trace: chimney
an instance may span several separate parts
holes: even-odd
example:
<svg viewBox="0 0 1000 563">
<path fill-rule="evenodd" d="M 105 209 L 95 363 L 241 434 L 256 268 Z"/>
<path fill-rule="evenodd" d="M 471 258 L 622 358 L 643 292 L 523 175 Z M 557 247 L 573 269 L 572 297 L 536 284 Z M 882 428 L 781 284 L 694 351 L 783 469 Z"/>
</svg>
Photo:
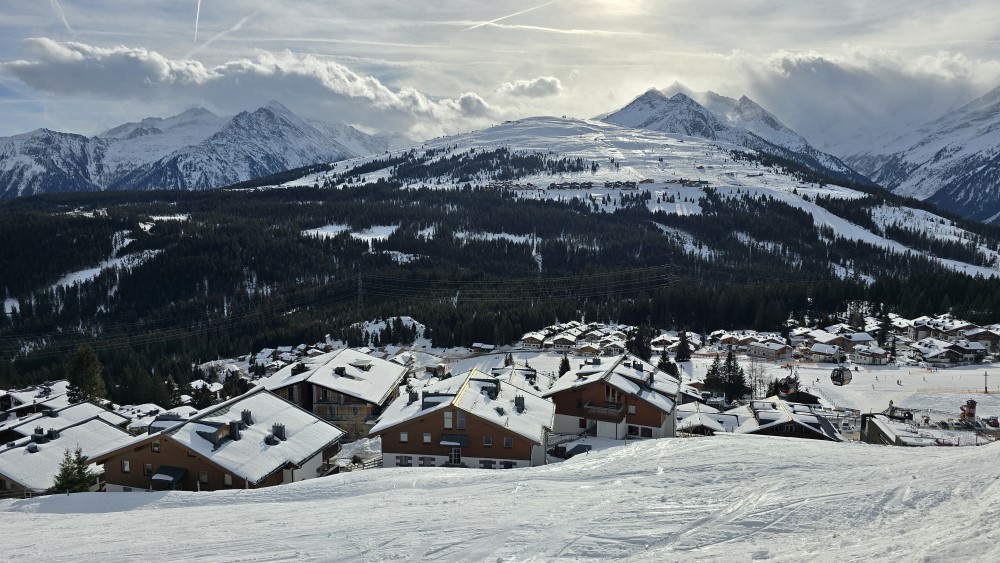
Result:
<svg viewBox="0 0 1000 563">
<path fill-rule="evenodd" d="M 524 400 L 524 396 L 519 395 L 514 398 L 515 411 L 519 413 L 523 412 L 525 407 Z"/>
<path fill-rule="evenodd" d="M 247 409 L 244 409 L 241 414 L 241 419 L 244 425 L 245 426 L 249 426 L 253 424 L 253 420 L 251 415 L 251 411 Z"/>
<path fill-rule="evenodd" d="M 240 421 L 231 421 L 229 424 L 230 432 L 229 430 L 229 435 L 232 440 L 237 441 L 241 439 L 240 428 Z"/>
<path fill-rule="evenodd" d="M 53 410 L 49 410 L 46 414 L 50 417 L 53 418 L 57 418 L 59 415 L 57 411 Z"/>
<path fill-rule="evenodd" d="M 60 437 L 60 433 L 59 430 L 54 429 L 50 428 L 47 433 L 47 436 L 49 440 L 54 440 Z"/>
<path fill-rule="evenodd" d="M 286 430 L 284 424 L 275 423 L 272 428 L 272 432 L 275 437 L 280 440 L 283 441 L 287 440 L 286 434 Z"/>
<path fill-rule="evenodd" d="M 346 367 L 344 366 L 336 366 L 334 369 L 335 374 L 339 376 L 345 376 L 346 374 Z"/>
<path fill-rule="evenodd" d="M 267 445 L 274 446 L 279 444 L 280 440 L 273 434 L 268 434 L 265 438 L 265 442 Z"/>
<path fill-rule="evenodd" d="M 406 404 L 412 404 L 417 401 L 419 400 L 419 392 L 415 391 L 410 391 L 408 394 L 408 403 Z"/>
<path fill-rule="evenodd" d="M 27 445 L 26 450 L 30 453 L 37 453 L 38 451 L 38 446 L 34 443 L 32 443 Z"/>
</svg>

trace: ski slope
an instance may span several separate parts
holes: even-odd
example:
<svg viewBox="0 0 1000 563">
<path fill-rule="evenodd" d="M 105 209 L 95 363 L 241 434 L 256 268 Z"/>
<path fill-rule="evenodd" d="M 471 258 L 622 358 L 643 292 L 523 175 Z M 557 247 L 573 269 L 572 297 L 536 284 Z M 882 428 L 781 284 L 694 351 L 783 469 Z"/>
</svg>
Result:
<svg viewBox="0 0 1000 563">
<path fill-rule="evenodd" d="M 511 186 L 521 198 L 569 201 L 575 198 L 586 201 L 608 213 L 621 205 L 620 196 L 650 191 L 651 199 L 646 203 L 650 210 L 682 215 L 698 215 L 703 212 L 698 202 L 710 188 L 723 198 L 771 198 L 807 212 L 817 226 L 830 227 L 835 235 L 851 241 L 859 241 L 900 254 L 923 255 L 949 269 L 969 275 L 1000 276 L 1000 260 L 989 268 L 931 256 L 846 220 L 814 202 L 817 197 L 851 200 L 867 197 L 866 193 L 835 185 L 802 182 L 780 171 L 751 162 L 734 160 L 729 151 L 755 152 L 722 140 L 625 127 L 599 121 L 548 117 L 533 117 L 459 135 L 431 140 L 416 148 L 417 155 L 428 148 L 441 151 L 430 162 L 502 148 L 529 153 L 537 153 L 553 159 L 584 159 L 586 171 L 555 174 L 541 173 L 520 178 Z M 933 238 L 951 242 L 958 236 L 966 241 L 974 241 L 972 234 L 939 228 L 947 221 L 935 215 L 906 208 L 883 207 L 872 218 L 881 226 L 901 221 Z M 342 161 L 330 171 L 309 175 L 285 184 L 291 186 L 320 184 L 339 175 L 354 178 L 354 185 L 388 179 L 392 171 L 387 168 L 354 175 L 351 171 L 385 155 Z M 459 187 L 455 182 L 437 182 L 433 179 L 406 184 L 408 188 L 452 189 Z M 641 182 L 636 189 L 606 188 L 604 182 Z M 550 184 L 593 182 L 591 187 L 549 189 Z M 489 185 L 495 181 L 486 176 L 473 179 L 472 184 Z M 982 244 L 975 242 L 991 258 L 995 253 Z M 397 151 L 390 156 L 399 156 L 407 151 Z M 591 162 L 599 165 L 595 171 L 590 168 Z"/>
<path fill-rule="evenodd" d="M 488 561 L 619 559 L 650 561 L 987 561 L 1000 559 L 1000 507 L 1000 447 L 911 449 L 749 436 L 724 436 L 635 442 L 542 467 L 511 470 L 405 468 L 362 471 L 261 490 L 208 493 L 94 493 L 0 502 L 5 558 L 43 561 L 381 561 L 385 560 Z"/>
</svg>

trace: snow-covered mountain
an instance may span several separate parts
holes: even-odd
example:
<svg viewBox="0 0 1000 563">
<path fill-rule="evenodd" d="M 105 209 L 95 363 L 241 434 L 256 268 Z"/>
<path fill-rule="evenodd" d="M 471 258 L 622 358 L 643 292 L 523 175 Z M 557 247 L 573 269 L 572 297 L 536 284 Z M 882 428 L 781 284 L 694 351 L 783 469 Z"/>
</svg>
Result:
<svg viewBox="0 0 1000 563">
<path fill-rule="evenodd" d="M 806 168 L 834 178 L 853 182 L 868 183 L 867 179 L 853 170 L 836 157 L 815 149 L 805 139 L 783 124 L 779 119 L 745 95 L 737 100 L 712 92 L 696 93 L 675 82 L 666 92 L 651 88 L 621 109 L 601 118 L 606 122 L 629 127 L 649 129 L 669 133 L 677 133 L 724 141 L 794 162 Z"/>
<path fill-rule="evenodd" d="M 975 227 L 948 219 L 929 210 L 888 202 L 877 194 L 835 185 L 808 182 L 776 166 L 734 157 L 736 151 L 745 152 L 747 147 L 717 138 L 711 140 L 688 133 L 664 133 L 653 129 L 624 127 L 603 121 L 536 117 L 506 123 L 482 130 L 427 141 L 419 147 L 433 157 L 406 151 L 391 152 L 389 156 L 352 159 L 336 164 L 332 170 L 307 175 L 283 185 L 337 185 L 349 180 L 353 184 L 373 182 L 398 174 L 393 159 L 411 159 L 410 169 L 425 167 L 407 177 L 395 177 L 405 187 L 443 189 L 472 185 L 508 185 L 522 198 L 584 202 L 595 211 L 610 212 L 628 205 L 630 194 L 641 195 L 648 210 L 712 223 L 714 211 L 703 208 L 704 200 L 710 197 L 735 204 L 765 201 L 794 208 L 807 214 L 823 245 L 841 240 L 879 252 L 879 260 L 866 264 L 842 257 L 829 263 L 832 273 L 842 277 L 882 272 L 885 254 L 904 260 L 927 260 L 939 268 L 971 275 L 1000 276 L 1000 255 Z M 466 164 L 497 150 L 581 163 L 575 171 L 534 170 L 510 181 L 511 171 L 486 167 L 472 174 Z M 745 247 L 744 252 L 757 256 L 766 251 L 791 264 L 802 260 L 790 248 L 760 239 L 757 235 L 734 231 L 727 234 Z M 682 229 L 659 225 L 665 234 L 683 244 L 687 251 L 709 259 L 721 257 L 713 248 L 719 240 L 698 240 Z M 950 246 L 969 248 L 969 253 L 932 252 L 929 245 L 914 242 L 921 237 Z M 702 124 L 708 129 L 727 131 L 729 126 L 704 111 Z M 800 239 L 807 236 L 799 223 Z M 692 100 L 684 105 L 697 109 Z M 817 252 L 815 246 L 802 252 Z"/>
<path fill-rule="evenodd" d="M 900 194 L 930 201 L 946 209 L 980 220 L 996 223 L 1000 217 L 1000 86 L 962 107 L 895 139 L 879 149 L 852 155 L 845 158 L 848 163 L 883 186 Z"/>
<path fill-rule="evenodd" d="M 169 118 L 149 118 L 121 125 L 93 137 L 42 130 L 0 139 L 0 197 L 6 198 L 44 193 L 134 189 L 208 189 L 307 165 L 381 153 L 411 144 L 400 135 L 368 135 L 348 125 L 306 120 L 297 116 L 276 101 L 251 112 L 242 112 L 232 117 L 220 117 L 203 108 L 196 108 Z"/>
</svg>

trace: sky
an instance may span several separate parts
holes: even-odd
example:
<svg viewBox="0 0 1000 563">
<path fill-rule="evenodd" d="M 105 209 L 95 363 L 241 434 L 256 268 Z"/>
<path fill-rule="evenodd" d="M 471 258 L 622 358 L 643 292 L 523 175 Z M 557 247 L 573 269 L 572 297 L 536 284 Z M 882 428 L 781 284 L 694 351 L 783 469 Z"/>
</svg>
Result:
<svg viewBox="0 0 1000 563">
<path fill-rule="evenodd" d="M 589 118 L 621 107 L 650 87 L 665 88 L 677 81 L 696 91 L 712 90 L 731 97 L 750 96 L 816 145 L 849 154 L 853 143 L 929 121 L 1000 85 L 1000 7 L 995 0 L 903 0 L 802 2 L 798 0 L 461 0 L 418 2 L 411 0 L 32 0 L 0 0 L 0 135 L 11 135 L 42 127 L 88 135 L 148 116 L 170 116 L 197 105 L 226 116 L 277 100 L 304 117 L 351 123 L 363 129 L 401 132 L 416 140 L 466 131 L 532 115 L 561 115 Z"/>
</svg>

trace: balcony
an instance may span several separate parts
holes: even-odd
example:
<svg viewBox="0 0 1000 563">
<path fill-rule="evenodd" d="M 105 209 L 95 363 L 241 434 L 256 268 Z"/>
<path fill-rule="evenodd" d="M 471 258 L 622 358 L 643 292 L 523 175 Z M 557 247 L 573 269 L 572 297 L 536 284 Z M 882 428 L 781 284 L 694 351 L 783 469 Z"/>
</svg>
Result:
<svg viewBox="0 0 1000 563">
<path fill-rule="evenodd" d="M 624 419 L 624 404 L 618 403 L 607 402 L 596 404 L 588 402 L 584 406 L 584 410 L 586 414 L 586 418 L 612 422 L 619 422 Z"/>
</svg>

